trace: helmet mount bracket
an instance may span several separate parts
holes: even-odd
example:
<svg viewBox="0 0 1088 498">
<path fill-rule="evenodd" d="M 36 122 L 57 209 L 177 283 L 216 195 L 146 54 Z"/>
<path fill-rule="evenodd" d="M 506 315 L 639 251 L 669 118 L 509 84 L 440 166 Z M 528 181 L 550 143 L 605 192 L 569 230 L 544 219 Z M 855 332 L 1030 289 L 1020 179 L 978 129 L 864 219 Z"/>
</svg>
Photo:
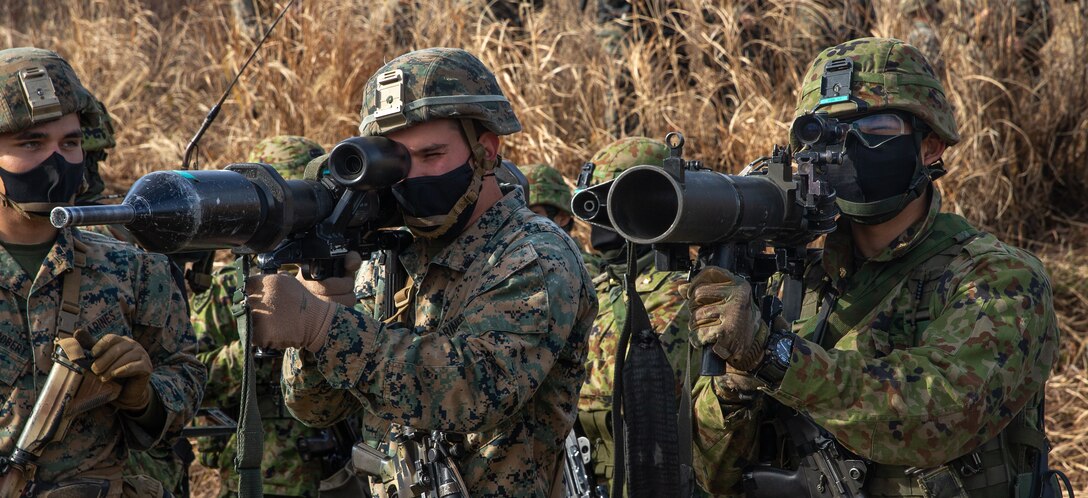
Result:
<svg viewBox="0 0 1088 498">
<path fill-rule="evenodd" d="M 848 58 L 833 59 L 825 64 L 821 84 L 821 98 L 816 107 L 818 108 L 827 105 L 849 101 L 852 81 L 853 69 L 853 61 Z"/>
<path fill-rule="evenodd" d="M 404 106 L 403 97 L 404 93 L 403 82 L 403 70 L 397 69 L 383 73 L 377 77 L 377 100 L 378 108 L 374 115 L 374 120 L 383 133 L 406 125 L 408 121 L 404 113 Z"/>
<path fill-rule="evenodd" d="M 62 116 L 62 107 L 51 79 L 46 69 L 40 66 L 36 66 L 19 71 L 19 77 L 31 115 L 31 123 L 36 124 L 58 118 Z"/>
</svg>

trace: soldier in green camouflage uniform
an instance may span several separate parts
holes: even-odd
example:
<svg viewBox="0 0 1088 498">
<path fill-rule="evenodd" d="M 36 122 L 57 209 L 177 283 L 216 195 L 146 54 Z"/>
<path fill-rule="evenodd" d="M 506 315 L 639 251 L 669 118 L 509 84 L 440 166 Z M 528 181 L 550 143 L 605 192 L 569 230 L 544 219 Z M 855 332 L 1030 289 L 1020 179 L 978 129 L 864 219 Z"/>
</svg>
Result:
<svg viewBox="0 0 1088 498">
<path fill-rule="evenodd" d="M 281 275 L 251 277 L 247 282 L 257 345 L 288 348 L 284 368 L 284 395 L 292 414 L 310 425 L 325 426 L 359 412 L 371 428 L 395 423 L 423 431 L 439 430 L 464 437 L 461 452 L 451 458 L 467 484 L 467 494 L 473 497 L 546 497 L 562 493 L 562 443 L 575 422 L 579 386 L 583 381 L 587 334 L 596 310 L 596 300 L 575 243 L 559 227 L 528 210 L 519 188 L 503 194 L 491 171 L 499 164 L 500 137 L 522 128 L 492 73 L 476 57 L 461 49 L 431 48 L 408 53 L 389 62 L 369 80 L 364 90 L 360 134 L 385 136 L 405 146 L 413 158 L 408 178 L 393 187 L 393 193 L 415 240 L 399 257 L 410 278 L 394 317 L 376 317 L 347 307 L 356 301 L 350 277 L 306 283 Z"/>
<path fill-rule="evenodd" d="M 32 48 L 0 50 L 0 247 L 0 316 L 0 394 L 5 401 L 0 414 L 0 453 L 10 455 L 50 369 L 55 339 L 86 333 L 94 338 L 92 373 L 85 381 L 117 382 L 121 387 L 118 398 L 74 416 L 64 439 L 51 443 L 40 458 L 36 496 L 170 496 L 159 483 L 143 476 L 126 476 L 123 466 L 130 450 L 145 450 L 179 433 L 192 417 L 203 393 L 205 371 L 194 355 L 195 341 L 185 313 L 185 301 L 170 274 L 165 258 L 100 235 L 75 229 L 54 229 L 45 217 L 51 207 L 71 204 L 84 182 L 84 157 L 81 128 L 99 123 L 101 107 L 82 85 L 69 64 L 54 52 Z"/>
<path fill-rule="evenodd" d="M 771 327 L 759 319 L 747 284 L 717 267 L 702 271 L 685 291 L 691 305 L 693 332 L 699 344 L 711 345 L 734 371 L 722 377 L 702 379 L 696 389 L 696 466 L 698 479 L 717 493 L 740 493 L 743 466 L 774 450 L 757 444 L 761 421 L 769 420 L 771 406 L 797 410 L 828 431 L 842 446 L 870 462 L 863 489 L 868 497 L 936 496 L 936 487 L 946 486 L 943 496 L 1024 496 L 1040 453 L 1046 451 L 1041 418 L 1045 382 L 1060 350 L 1050 282 L 1039 260 L 976 229 L 959 216 L 940 212 L 941 196 L 930 184 L 942 172 L 941 153 L 959 140 L 952 109 L 929 63 L 914 47 L 892 39 L 867 38 L 823 50 L 809 68 L 795 112 L 799 116 L 819 111 L 850 124 L 842 148 L 847 158 L 828 173 L 842 213 L 838 229 L 827 238 L 821 258 L 806 269 L 806 291 L 800 319 L 791 326 L 780 319 Z M 826 62 L 843 58 L 854 61 L 848 98 L 840 97 L 824 79 Z M 778 454 L 770 461 L 784 466 Z M 825 321 L 817 313 L 829 310 Z"/>
<path fill-rule="evenodd" d="M 574 225 L 574 220 L 570 209 L 571 195 L 571 189 L 558 170 L 546 164 L 533 164 L 522 169 L 530 185 L 528 205 L 529 209 L 535 213 L 550 219 L 559 227 L 570 233 Z"/>
<path fill-rule="evenodd" d="M 205 405 L 217 407 L 237 418 L 242 387 L 241 382 L 244 357 L 235 318 L 231 311 L 232 297 L 237 285 L 237 265 L 229 265 L 213 273 L 211 286 L 206 292 L 192 296 L 190 303 L 193 328 L 199 341 L 201 353 L 197 355 L 208 369 L 208 384 Z M 303 462 L 296 443 L 301 438 L 317 436 L 321 431 L 308 428 L 291 417 L 283 407 L 279 386 L 281 360 L 277 358 L 256 359 L 259 407 L 265 431 L 262 464 L 264 476 L 263 489 L 265 496 L 295 496 L 316 497 L 319 482 L 323 475 L 320 459 Z M 247 161 L 269 164 L 286 179 L 301 179 L 307 163 L 325 152 L 320 145 L 304 137 L 294 136 L 277 136 L 260 141 L 247 157 Z M 228 438 L 210 438 L 201 440 L 198 446 L 200 464 L 218 470 L 221 477 L 221 496 L 237 496 L 238 478 L 234 468 L 237 445 L 236 434 Z"/>
<path fill-rule="evenodd" d="M 587 378 L 580 391 L 579 406 L 579 423 L 586 437 L 590 440 L 592 465 L 588 470 L 595 475 L 596 484 L 610 489 L 613 476 L 613 437 L 611 429 L 611 417 L 613 389 L 613 374 L 619 337 L 626 322 L 626 300 L 624 294 L 624 277 L 627 272 L 627 257 L 623 239 L 617 233 L 592 225 L 594 250 L 600 251 L 604 263 L 601 273 L 594 279 L 598 300 L 599 311 L 589 338 L 588 356 L 586 362 Z M 639 250 L 635 286 L 645 306 L 654 329 L 658 332 L 667 356 L 675 371 L 678 391 L 683 387 L 683 373 L 688 351 L 689 315 L 678 288 L 684 281 L 686 274 L 679 272 L 667 272 L 656 270 L 649 246 L 637 246 Z M 594 184 L 609 181 L 626 169 L 638 165 L 662 165 L 669 151 L 664 143 L 644 137 L 631 137 L 616 141 L 596 153 L 590 161 L 595 165 L 593 176 Z"/>
</svg>

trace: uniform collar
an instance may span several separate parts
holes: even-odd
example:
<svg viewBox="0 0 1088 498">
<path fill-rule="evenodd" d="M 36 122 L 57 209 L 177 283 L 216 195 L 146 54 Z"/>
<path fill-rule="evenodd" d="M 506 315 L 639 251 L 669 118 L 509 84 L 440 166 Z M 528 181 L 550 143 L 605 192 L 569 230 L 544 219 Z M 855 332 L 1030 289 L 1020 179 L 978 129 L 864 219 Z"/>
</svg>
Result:
<svg viewBox="0 0 1088 498">
<path fill-rule="evenodd" d="M 519 209 L 525 208 L 526 202 L 520 189 L 515 189 L 505 195 L 485 212 L 476 222 L 468 227 L 453 241 L 445 245 L 438 242 L 417 237 L 413 243 L 401 256 L 401 260 L 407 270 L 418 283 L 423 276 L 429 264 L 441 265 L 457 272 L 465 272 L 477 257 L 489 253 L 489 244 L 494 236 Z M 434 255 L 428 259 L 428 254 Z"/>
<path fill-rule="evenodd" d="M 44 286 L 56 277 L 63 274 L 74 267 L 73 240 L 77 236 L 73 228 L 59 229 L 56 240 L 44 259 L 41 267 L 35 276 L 28 275 L 15 261 L 5 248 L 0 245 L 0 286 L 25 298 L 29 296 L 32 292 Z"/>
<path fill-rule="evenodd" d="M 942 203 L 940 191 L 932 186 L 929 190 L 931 198 L 928 209 L 924 217 L 909 227 L 892 241 L 885 249 L 866 261 L 879 262 L 885 262 L 894 260 L 903 256 L 923 241 L 932 229 L 936 218 L 940 212 Z M 823 259 L 824 265 L 828 275 L 846 276 L 855 266 L 856 251 L 853 242 L 851 230 L 851 223 L 844 218 L 840 216 L 837 229 L 827 237 Z"/>
</svg>

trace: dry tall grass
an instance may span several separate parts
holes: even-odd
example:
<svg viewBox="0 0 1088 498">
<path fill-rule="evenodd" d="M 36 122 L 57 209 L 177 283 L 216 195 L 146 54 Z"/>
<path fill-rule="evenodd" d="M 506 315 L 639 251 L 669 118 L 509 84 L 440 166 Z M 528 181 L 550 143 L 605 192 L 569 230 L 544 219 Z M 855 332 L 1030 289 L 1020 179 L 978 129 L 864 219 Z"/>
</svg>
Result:
<svg viewBox="0 0 1088 498">
<path fill-rule="evenodd" d="M 521 30 L 482 15 L 484 0 L 433 0 L 414 7 L 410 0 L 357 1 L 307 0 L 290 12 L 236 89 L 202 144 L 202 167 L 218 167 L 242 158 L 261 137 L 286 133 L 306 135 L 329 145 L 355 132 L 363 83 L 384 61 L 413 48 L 459 45 L 477 54 L 496 71 L 526 130 L 506 140 L 507 155 L 519 163 L 550 162 L 571 175 L 595 150 L 616 137 L 605 117 L 620 104 L 620 92 L 609 91 L 625 70 L 631 77 L 623 102 L 640 117 L 636 133 L 659 137 L 676 129 L 688 135 L 689 155 L 732 172 L 785 139 L 797 87 L 806 64 L 820 47 L 797 10 L 812 7 L 814 0 L 676 0 L 667 16 L 675 33 L 666 37 L 652 19 L 643 20 L 656 35 L 634 40 L 621 58 L 602 48 L 592 10 L 580 12 L 574 2 L 553 2 L 540 12 L 527 12 Z M 1055 31 L 1040 56 L 1038 77 L 1033 77 L 1015 50 L 1011 0 L 952 0 L 941 3 L 949 12 L 939 30 L 949 92 L 964 140 L 945 155 L 950 174 L 940 181 L 949 209 L 1042 255 L 1053 275 L 1066 348 L 1048 392 L 1053 461 L 1071 474 L 1077 488 L 1088 490 L 1088 387 L 1085 337 L 1088 327 L 1088 258 L 1083 254 L 1088 206 L 1088 84 L 1086 7 L 1083 2 L 1054 2 Z M 5 46 L 35 45 L 54 49 L 65 55 L 118 119 L 119 144 L 103 171 L 119 189 L 148 171 L 178 167 L 184 145 L 254 44 L 235 28 L 228 2 L 105 0 L 6 0 L 0 7 L 0 42 Z M 904 36 L 908 26 L 893 0 L 875 0 L 878 16 L 872 35 Z"/>
</svg>

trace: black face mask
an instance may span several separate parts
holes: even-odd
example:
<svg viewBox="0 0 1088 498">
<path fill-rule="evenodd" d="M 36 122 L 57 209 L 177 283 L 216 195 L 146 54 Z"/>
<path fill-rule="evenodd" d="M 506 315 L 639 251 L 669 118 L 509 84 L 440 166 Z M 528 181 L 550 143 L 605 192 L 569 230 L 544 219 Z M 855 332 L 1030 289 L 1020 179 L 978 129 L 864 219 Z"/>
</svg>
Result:
<svg viewBox="0 0 1088 498">
<path fill-rule="evenodd" d="M 905 135 L 893 139 L 875 148 L 870 149 L 852 136 L 847 139 L 843 167 L 831 168 L 830 180 L 840 198 L 853 202 L 874 202 L 905 193 L 913 180 L 918 159 L 918 150 L 911 135 Z"/>
<path fill-rule="evenodd" d="M 458 202 L 467 192 L 473 181 L 474 171 L 471 163 L 467 162 L 461 166 L 442 175 L 426 176 L 406 179 L 394 185 L 391 190 L 403 212 L 410 217 L 425 218 L 444 215 L 450 213 Z M 451 240 L 461 233 L 475 208 L 475 201 L 462 211 L 453 225 L 438 239 L 443 240 Z M 409 227 L 415 232 L 424 233 L 434 230 L 436 227 L 422 226 L 414 226 L 408 221 Z"/>
<path fill-rule="evenodd" d="M 0 179 L 3 183 L 7 199 L 18 204 L 69 204 L 83 184 L 85 169 L 83 162 L 71 163 L 58 153 L 54 153 L 33 169 L 23 173 L 12 173 L 0 168 Z M 31 206 L 27 206 L 23 209 L 34 213 L 40 211 Z"/>
</svg>

